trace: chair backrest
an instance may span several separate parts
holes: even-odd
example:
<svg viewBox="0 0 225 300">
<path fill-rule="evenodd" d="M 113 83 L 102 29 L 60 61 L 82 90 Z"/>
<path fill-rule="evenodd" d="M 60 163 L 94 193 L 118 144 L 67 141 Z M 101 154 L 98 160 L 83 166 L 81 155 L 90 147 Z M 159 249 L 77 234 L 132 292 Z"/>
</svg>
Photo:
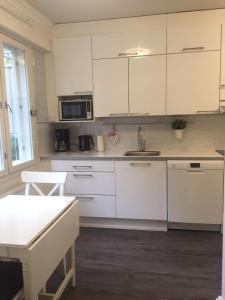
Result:
<svg viewBox="0 0 225 300">
<path fill-rule="evenodd" d="M 36 192 L 40 195 L 44 196 L 45 195 L 41 189 L 36 185 L 39 183 L 43 183 L 54 184 L 54 186 L 51 190 L 47 195 L 47 196 L 51 196 L 59 187 L 59 196 L 63 196 L 64 192 L 64 186 L 66 179 L 67 173 L 65 172 L 40 172 L 26 171 L 21 172 L 22 182 L 26 183 L 25 188 L 25 195 L 29 195 L 30 191 L 30 187 L 32 186 Z"/>
</svg>

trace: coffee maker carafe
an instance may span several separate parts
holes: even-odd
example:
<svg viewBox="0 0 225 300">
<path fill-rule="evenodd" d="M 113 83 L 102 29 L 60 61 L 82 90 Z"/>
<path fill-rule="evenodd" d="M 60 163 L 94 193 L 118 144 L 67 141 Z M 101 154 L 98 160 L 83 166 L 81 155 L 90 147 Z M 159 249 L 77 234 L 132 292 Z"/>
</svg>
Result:
<svg viewBox="0 0 225 300">
<path fill-rule="evenodd" d="M 80 135 L 79 138 L 79 151 L 90 151 L 91 149 L 91 145 L 94 145 L 93 137 L 90 135 Z"/>
<path fill-rule="evenodd" d="M 55 152 L 62 152 L 69 151 L 70 149 L 70 133 L 69 129 L 55 129 L 54 149 Z"/>
</svg>

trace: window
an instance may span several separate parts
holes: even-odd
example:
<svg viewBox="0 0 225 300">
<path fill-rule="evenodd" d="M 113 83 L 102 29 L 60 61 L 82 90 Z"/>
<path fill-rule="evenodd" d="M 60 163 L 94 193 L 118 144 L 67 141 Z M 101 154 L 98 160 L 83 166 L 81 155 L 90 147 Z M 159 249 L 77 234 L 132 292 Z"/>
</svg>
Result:
<svg viewBox="0 0 225 300">
<path fill-rule="evenodd" d="M 10 140 L 11 154 L 12 162 L 13 166 L 29 161 L 33 159 L 32 136 L 30 113 L 29 99 L 27 77 L 26 65 L 25 58 L 25 51 L 21 49 L 14 47 L 10 45 L 4 44 L 3 50 L 5 78 L 6 90 L 8 115 L 9 129 Z"/>
<path fill-rule="evenodd" d="M 31 65 L 30 50 L 26 47 L 8 38 L 5 38 L 0 34 L 0 60 L 2 63 L 0 83 L 0 175 L 9 171 L 18 170 L 26 166 L 34 163 L 33 138 L 32 121 L 30 111 L 31 110 L 30 87 L 29 83 L 32 79 L 28 71 Z"/>
</svg>

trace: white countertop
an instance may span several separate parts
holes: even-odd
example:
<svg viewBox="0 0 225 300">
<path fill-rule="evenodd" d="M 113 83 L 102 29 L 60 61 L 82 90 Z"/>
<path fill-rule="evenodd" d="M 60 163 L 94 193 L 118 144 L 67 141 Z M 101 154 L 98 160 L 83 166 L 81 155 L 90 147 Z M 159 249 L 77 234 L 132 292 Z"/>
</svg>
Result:
<svg viewBox="0 0 225 300">
<path fill-rule="evenodd" d="M 43 196 L 8 195 L 7 197 L 0 199 L 0 246 L 9 247 L 29 247 L 32 243 L 37 238 L 75 201 L 75 197 Z"/>
<path fill-rule="evenodd" d="M 185 151 L 179 150 L 160 150 L 160 156 L 140 157 L 128 156 L 123 156 L 124 152 L 131 150 L 131 151 L 135 149 L 125 149 L 127 150 L 98 152 L 93 151 L 83 152 L 73 152 L 53 153 L 49 153 L 40 157 L 44 159 L 65 160 L 73 160 L 71 159 L 80 160 L 88 160 L 92 159 L 101 160 L 105 159 L 106 160 L 141 160 L 145 159 L 152 160 L 159 160 L 182 159 L 210 159 L 214 160 L 216 159 L 223 160 L 223 156 L 214 150 L 206 150 L 202 149 L 189 151 L 183 150 Z M 154 150 L 153 148 L 149 150 Z"/>
</svg>

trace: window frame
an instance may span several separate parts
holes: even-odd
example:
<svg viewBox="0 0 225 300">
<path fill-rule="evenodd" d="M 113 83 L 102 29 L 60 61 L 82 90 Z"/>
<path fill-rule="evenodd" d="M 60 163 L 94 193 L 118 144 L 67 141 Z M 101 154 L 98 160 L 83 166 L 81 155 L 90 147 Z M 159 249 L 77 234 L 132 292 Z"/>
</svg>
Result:
<svg viewBox="0 0 225 300">
<path fill-rule="evenodd" d="M 4 125 L 5 123 L 4 108 L 3 96 L 2 85 L 2 81 L 1 70 L 3 67 L 0 63 L 0 106 L 1 104 L 0 111 L 0 130 L 1 138 L 0 142 L 2 142 L 3 157 L 4 169 L 2 170 L 0 170 L 0 178 L 8 174 L 8 166 L 6 152 L 7 154 L 6 141 L 5 129 Z"/>
<path fill-rule="evenodd" d="M 28 96 L 29 100 L 30 110 L 34 110 L 36 109 L 34 93 L 33 74 L 33 63 L 32 50 L 28 47 L 15 40 L 0 34 L 0 64 L 1 68 L 0 70 L 1 74 L 2 98 L 3 107 L 2 111 L 3 117 L 3 129 L 5 132 L 5 138 L 3 142 L 3 146 L 5 143 L 5 154 L 6 152 L 5 166 L 7 166 L 7 170 L 3 175 L 7 173 L 14 173 L 24 169 L 35 164 L 37 164 L 38 160 L 37 145 L 37 127 L 36 122 L 37 124 L 36 116 L 31 116 L 31 129 L 32 141 L 33 155 L 33 159 L 23 163 L 13 166 L 11 150 L 10 135 L 9 121 L 8 114 L 9 112 L 7 108 L 7 97 L 5 76 L 4 63 L 3 52 L 4 44 L 7 44 L 13 47 L 19 48 L 23 50 L 25 54 L 25 59 L 27 75 L 27 88 Z"/>
</svg>

